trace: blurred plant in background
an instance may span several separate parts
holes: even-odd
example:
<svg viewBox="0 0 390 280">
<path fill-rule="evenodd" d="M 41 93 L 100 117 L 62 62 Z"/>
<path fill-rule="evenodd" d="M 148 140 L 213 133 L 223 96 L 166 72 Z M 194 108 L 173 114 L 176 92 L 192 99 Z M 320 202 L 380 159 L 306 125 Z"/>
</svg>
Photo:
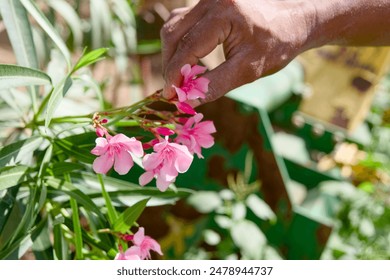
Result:
<svg viewBox="0 0 390 280">
<path fill-rule="evenodd" d="M 144 171 L 138 158 L 129 174 L 123 176 L 114 171 L 99 176 L 93 173 L 92 165 L 96 157 L 89 152 L 94 148 L 97 127 L 99 136 L 105 135 L 104 128 L 133 137 L 140 137 L 152 147 L 155 134 L 169 137 L 176 126 L 188 131 L 181 136 L 181 144 L 192 143 L 195 128 L 203 115 L 199 114 L 186 124 L 178 120 L 174 127 L 164 122 L 163 127 L 153 126 L 154 134 L 141 128 L 131 119 L 123 119 L 126 114 L 115 118 L 104 114 L 136 106 L 152 91 L 150 72 L 152 61 L 147 55 L 159 53 L 158 27 L 149 24 L 154 15 L 140 10 L 145 1 L 111 0 L 0 0 L 1 31 L 6 31 L 16 59 L 16 63 L 0 65 L 0 259 L 95 259 L 134 258 L 134 249 L 143 257 L 149 257 L 148 252 L 140 252 L 138 247 L 146 240 L 153 258 L 194 259 L 284 259 L 289 253 L 286 248 L 307 232 L 302 221 L 298 210 L 297 234 L 284 225 L 285 213 L 268 205 L 258 163 L 257 144 L 250 147 L 238 139 L 247 133 L 242 127 L 255 134 L 259 120 L 251 117 L 227 124 L 223 129 L 234 131 L 228 137 L 216 139 L 216 145 L 202 155 L 198 149 L 211 145 L 193 145 L 190 153 L 196 153 L 195 166 L 173 186 L 161 193 L 155 186 L 140 187 L 138 179 Z M 323 177 L 337 179 L 315 184 L 309 179 L 306 187 L 295 183 L 305 195 L 295 201 L 293 207 L 302 206 L 311 216 L 324 215 L 334 230 L 320 258 L 327 259 L 390 259 L 390 203 L 389 199 L 390 149 L 390 80 L 388 76 L 380 86 L 367 121 L 372 144 L 366 146 L 346 140 L 339 143 L 315 164 Z M 298 103 L 299 97 L 280 94 L 296 74 L 291 67 L 282 75 L 264 82 L 269 98 L 276 96 L 275 100 L 268 101 L 273 108 L 283 98 L 288 112 Z M 302 158 L 308 170 L 295 169 L 294 179 L 313 175 L 305 144 L 296 149 L 287 142 L 280 141 L 285 150 Z M 248 116 L 256 104 L 252 100 L 238 110 L 241 115 Z M 177 101 L 167 112 L 178 109 L 188 113 L 193 113 L 184 105 Z M 157 12 L 166 15 L 167 11 L 159 1 L 153 1 Z M 213 116 L 218 118 L 224 110 L 233 108 L 219 106 Z M 233 152 L 221 144 L 241 146 Z M 0 32 L 0 42 L 8 43 L 4 32 Z M 268 133 L 272 126 L 268 124 L 259 130 Z M 151 239 L 161 244 L 163 257 L 156 245 Z M 141 117 L 149 115 L 153 110 L 142 112 Z M 267 161 L 276 170 L 280 165 Z M 162 23 L 164 17 L 153 19 Z M 265 147 L 271 145 L 265 137 Z M 271 172 L 270 177 L 281 174 Z M 257 126 L 249 126 L 252 120 Z"/>
</svg>

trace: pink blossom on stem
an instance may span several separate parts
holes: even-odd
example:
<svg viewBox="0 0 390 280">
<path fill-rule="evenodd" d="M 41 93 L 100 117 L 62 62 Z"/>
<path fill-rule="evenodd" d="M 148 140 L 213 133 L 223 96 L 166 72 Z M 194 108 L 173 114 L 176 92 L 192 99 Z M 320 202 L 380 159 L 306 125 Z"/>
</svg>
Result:
<svg viewBox="0 0 390 280">
<path fill-rule="evenodd" d="M 193 157 L 186 146 L 175 143 L 169 143 L 167 136 L 164 140 L 154 145 L 154 152 L 151 154 L 147 154 L 143 159 L 143 165 L 146 172 L 139 177 L 139 183 L 143 186 L 150 182 L 155 176 L 157 180 L 157 186 L 160 191 L 165 191 L 170 184 L 174 182 L 179 173 L 183 173 L 187 171 L 192 163 Z"/>
<path fill-rule="evenodd" d="M 125 252 L 121 252 L 117 253 L 116 258 L 115 256 L 115 260 L 141 260 L 141 259 L 138 255 L 129 253 L 127 253 L 127 251 Z"/>
<path fill-rule="evenodd" d="M 200 98 L 206 98 L 205 94 L 208 90 L 208 85 L 210 81 L 204 77 L 198 77 L 199 74 L 203 74 L 206 70 L 206 67 L 204 67 L 197 65 L 191 67 L 188 63 L 181 68 L 181 73 L 183 77 L 182 83 L 180 87 L 173 86 L 178 96 L 179 102 L 183 102 L 187 100 L 194 100 Z"/>
<path fill-rule="evenodd" d="M 175 132 L 173 130 L 166 127 L 158 127 L 154 129 L 155 131 L 156 132 L 161 135 L 165 136 L 169 136 L 175 134 Z"/>
<path fill-rule="evenodd" d="M 143 155 L 142 143 L 134 138 L 135 137 L 130 138 L 122 134 L 118 134 L 112 137 L 106 133 L 106 138 L 100 137 L 96 139 L 96 147 L 90 152 L 99 157 L 94 160 L 93 164 L 93 168 L 96 173 L 105 174 L 114 166 L 114 170 L 119 173 L 117 174 L 123 175 L 129 172 L 133 165 L 133 161 L 131 153 L 138 157 L 142 157 Z"/>
<path fill-rule="evenodd" d="M 176 108 L 177 106 L 178 111 L 185 114 L 194 115 L 196 114 L 196 112 L 188 103 L 184 102 L 175 102 Z"/>
<path fill-rule="evenodd" d="M 216 132 L 216 129 L 212 121 L 205 121 L 201 122 L 203 114 L 199 113 L 194 116 L 190 118 L 188 118 L 184 125 L 176 124 L 176 132 L 178 135 L 175 142 L 185 145 L 191 153 L 196 153 L 199 158 L 204 158 L 201 154 L 201 148 L 209 148 L 214 145 L 214 138 L 210 135 Z"/>
<path fill-rule="evenodd" d="M 148 236 L 145 236 L 143 227 L 140 227 L 138 231 L 134 235 L 134 237 L 132 241 L 134 245 L 127 249 L 125 253 L 123 254 L 126 256 L 137 256 L 142 260 L 146 259 L 150 259 L 150 252 L 151 250 L 156 252 L 161 255 L 164 255 L 162 254 L 160 246 L 157 241 Z"/>
</svg>

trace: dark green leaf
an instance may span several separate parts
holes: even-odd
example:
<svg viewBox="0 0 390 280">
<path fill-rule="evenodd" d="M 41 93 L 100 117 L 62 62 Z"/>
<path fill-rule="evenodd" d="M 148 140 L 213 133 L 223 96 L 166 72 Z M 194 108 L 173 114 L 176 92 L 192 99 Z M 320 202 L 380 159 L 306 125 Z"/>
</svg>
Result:
<svg viewBox="0 0 390 280">
<path fill-rule="evenodd" d="M 130 228 L 131 228 L 142 213 L 145 208 L 147 203 L 150 199 L 145 199 L 138 202 L 131 207 L 127 209 L 118 217 L 113 226 L 114 231 L 124 233 L 128 232 Z"/>
</svg>

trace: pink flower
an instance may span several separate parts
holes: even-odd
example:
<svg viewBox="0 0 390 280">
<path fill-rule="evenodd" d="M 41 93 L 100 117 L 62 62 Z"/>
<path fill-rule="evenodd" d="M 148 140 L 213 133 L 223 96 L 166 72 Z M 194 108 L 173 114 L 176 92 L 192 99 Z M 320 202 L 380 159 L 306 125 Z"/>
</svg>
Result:
<svg viewBox="0 0 390 280">
<path fill-rule="evenodd" d="M 100 156 L 94 160 L 93 164 L 93 168 L 96 173 L 105 174 L 111 169 L 114 164 L 114 169 L 118 174 L 123 175 L 129 172 L 133 165 L 133 160 L 130 152 L 138 157 L 142 157 L 143 151 L 141 142 L 137 140 L 133 137 L 129 138 L 123 134 L 118 134 L 112 137 L 107 134 L 106 136 L 107 138 L 100 137 L 96 139 L 96 146 L 91 152 L 92 154 Z"/>
<path fill-rule="evenodd" d="M 196 111 L 191 107 L 192 106 L 184 102 L 175 102 L 176 108 L 177 106 L 178 111 L 185 114 L 194 115 L 196 114 Z"/>
<path fill-rule="evenodd" d="M 183 126 L 178 124 L 176 126 L 176 131 L 178 135 L 175 142 L 185 145 L 191 153 L 196 153 L 199 158 L 204 158 L 201 154 L 201 148 L 209 148 L 214 145 L 214 138 L 209 134 L 215 133 L 216 129 L 212 121 L 207 121 L 199 122 L 203 119 L 203 114 L 199 113 L 192 117 L 187 119 Z"/>
<path fill-rule="evenodd" d="M 125 253 L 121 252 L 120 252 L 116 255 L 115 260 L 140 260 L 140 257 L 138 255 L 132 254 L 131 254 L 126 251 Z"/>
<path fill-rule="evenodd" d="M 165 191 L 170 184 L 174 182 L 179 173 L 183 173 L 187 171 L 192 163 L 193 157 L 186 146 L 168 142 L 168 136 L 164 140 L 154 145 L 154 153 L 145 155 L 143 161 L 143 165 L 146 172 L 139 177 L 139 182 L 142 186 L 150 182 L 155 176 L 157 180 L 157 186 L 161 191 Z"/>
<path fill-rule="evenodd" d="M 128 249 L 126 251 L 124 254 L 126 256 L 133 256 L 131 257 L 137 256 L 142 260 L 146 259 L 150 259 L 150 252 L 151 250 L 156 252 L 161 255 L 164 255 L 162 254 L 160 246 L 157 241 L 156 241 L 150 237 L 144 235 L 144 228 L 140 227 L 138 231 L 134 236 L 133 241 L 134 246 L 132 246 Z"/>
<path fill-rule="evenodd" d="M 181 68 L 181 74 L 183 75 L 183 79 L 182 83 L 180 87 L 173 86 L 178 96 L 179 102 L 183 102 L 187 100 L 194 100 L 198 98 L 206 98 L 205 94 L 208 90 L 208 85 L 210 81 L 206 78 L 202 77 L 198 77 L 196 76 L 203 73 L 206 71 L 206 67 L 204 67 L 197 65 L 191 67 L 188 63 Z"/>
</svg>

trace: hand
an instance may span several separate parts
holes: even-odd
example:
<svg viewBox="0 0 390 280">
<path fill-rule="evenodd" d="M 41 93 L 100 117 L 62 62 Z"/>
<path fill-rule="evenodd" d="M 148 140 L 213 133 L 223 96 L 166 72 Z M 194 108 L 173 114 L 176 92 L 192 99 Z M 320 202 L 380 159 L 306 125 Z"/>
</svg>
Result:
<svg viewBox="0 0 390 280">
<path fill-rule="evenodd" d="M 306 42 L 310 20 L 310 6 L 305 2 L 298 1 L 236 0 L 201 0 L 196 6 L 191 9 L 174 10 L 170 18 L 161 30 L 161 34 L 163 45 L 162 53 L 163 57 L 163 70 L 166 82 L 163 95 L 169 99 L 176 95 L 171 85 L 180 86 L 181 80 L 180 69 L 185 64 L 197 64 L 199 60 L 211 52 L 218 44 L 223 44 L 226 61 L 212 71 L 207 72 L 204 76 L 210 80 L 209 89 L 205 100 L 196 100 L 192 105 L 196 106 L 203 103 L 212 101 L 222 96 L 229 91 L 244 84 L 251 82 L 263 76 L 269 75 L 279 70 L 289 63 L 294 57 L 307 48 Z"/>
</svg>

